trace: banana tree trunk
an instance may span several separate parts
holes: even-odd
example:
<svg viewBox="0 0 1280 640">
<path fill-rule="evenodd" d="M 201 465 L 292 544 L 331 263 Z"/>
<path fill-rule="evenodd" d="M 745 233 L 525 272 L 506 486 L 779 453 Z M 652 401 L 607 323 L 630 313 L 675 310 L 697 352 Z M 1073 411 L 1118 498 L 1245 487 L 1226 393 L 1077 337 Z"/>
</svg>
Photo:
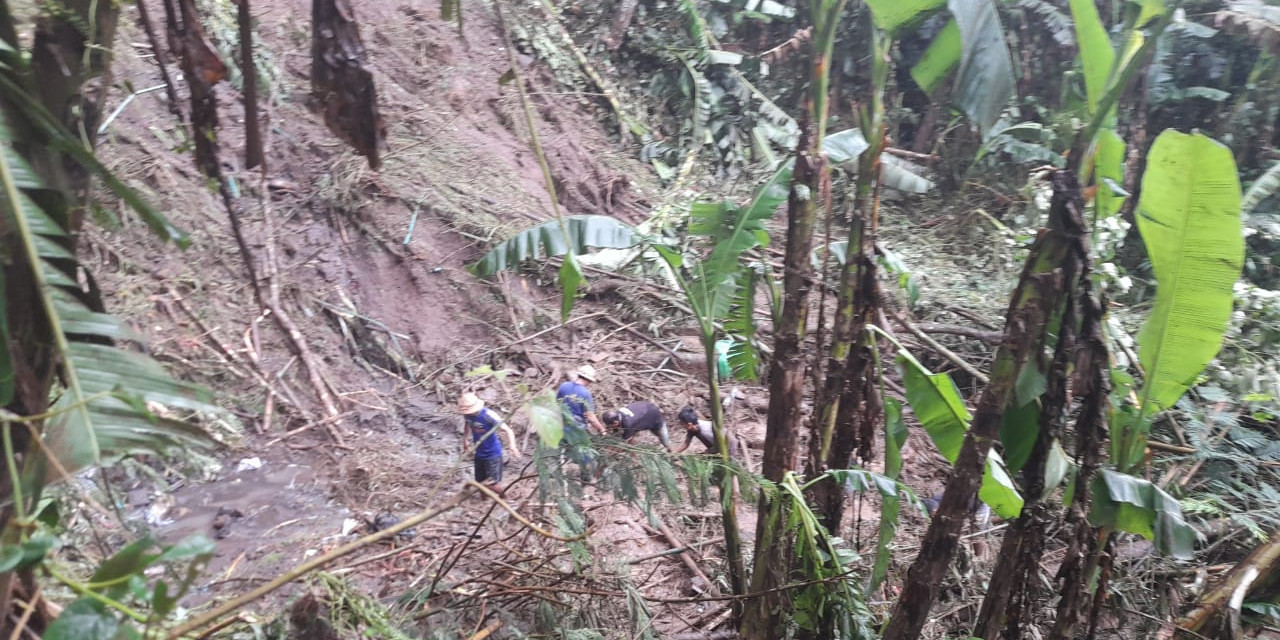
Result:
<svg viewBox="0 0 1280 640">
<path fill-rule="evenodd" d="M 1079 251 L 1080 242 L 1086 231 L 1078 209 L 1058 207 L 1059 219 L 1051 220 L 1051 227 L 1043 231 L 1032 248 L 1007 313 L 1003 341 L 997 352 L 991 373 L 991 380 L 980 397 L 971 429 L 967 434 L 940 503 L 921 545 L 921 551 L 908 573 L 907 579 L 883 636 L 883 640 L 913 640 L 919 637 L 946 571 L 953 557 L 964 522 L 981 483 L 986 459 L 993 443 L 999 436 L 999 426 L 1014 394 L 1014 387 L 1019 372 L 1029 359 L 1043 353 L 1048 327 L 1057 309 L 1075 285 L 1067 282 L 1062 270 L 1063 263 Z"/>
<path fill-rule="evenodd" d="M 801 350 L 806 333 L 809 293 L 812 287 L 812 268 L 810 260 L 817 209 L 815 194 L 819 192 L 819 159 L 811 123 L 806 119 L 803 123 L 788 204 L 789 211 L 785 262 L 783 312 L 774 332 L 774 352 L 769 371 L 770 400 L 762 467 L 762 476 L 773 482 L 781 482 L 786 473 L 797 469 L 798 437 L 802 420 L 806 359 Z M 780 538 L 783 518 L 774 516 L 779 498 L 770 499 L 767 492 L 761 492 L 759 513 L 772 515 L 760 520 L 756 532 L 755 558 L 750 591 L 763 594 L 749 601 L 745 607 L 742 634 L 746 640 L 769 640 L 784 637 L 786 626 L 785 594 L 776 588 L 785 584 L 792 561 L 791 544 Z"/>
<path fill-rule="evenodd" d="M 880 413 L 874 386 L 867 381 L 872 353 L 864 338 L 867 324 L 878 305 L 874 251 L 877 223 L 877 204 L 880 155 L 884 146 L 883 99 L 890 63 L 888 55 L 891 40 L 871 23 L 872 84 L 868 108 L 861 114 L 862 132 L 869 145 L 860 157 L 856 187 L 855 218 L 850 227 L 845 263 L 842 269 L 825 384 L 818 392 L 819 419 L 814 421 L 806 467 L 809 477 L 816 477 L 827 470 L 848 468 L 855 448 L 870 457 Z M 844 488 L 830 478 L 814 485 L 810 491 L 810 497 L 828 533 L 838 535 L 844 504 Z"/>
<path fill-rule="evenodd" d="M 788 199 L 788 223 L 784 264 L 782 313 L 774 327 L 774 352 L 769 371 L 770 398 L 762 473 L 769 481 L 780 482 L 787 473 L 796 470 L 805 385 L 806 356 L 800 350 L 805 341 L 810 291 L 813 284 L 812 247 L 819 200 L 830 175 L 819 150 L 826 128 L 829 72 L 836 28 L 846 0 L 816 0 L 810 5 L 814 28 L 810 62 L 809 85 Z M 788 540 L 780 539 L 785 515 L 779 512 L 780 497 L 770 501 L 767 491 L 761 493 L 759 513 L 770 515 L 758 521 L 751 592 L 762 594 L 746 602 L 741 633 L 748 640 L 772 640 L 786 636 L 786 593 L 781 589 L 795 560 Z"/>
<path fill-rule="evenodd" d="M 1083 280 L 1089 277 L 1087 237 L 1081 228 L 1073 230 L 1068 227 L 1065 231 L 1074 248 L 1065 255 L 1060 267 L 1062 292 L 1055 314 L 1061 318 L 1052 361 L 1044 364 L 1039 357 L 1032 357 L 1024 366 L 1038 369 L 1035 375 L 1043 376 L 1046 381 L 1045 391 L 1039 398 L 1040 408 L 1036 438 L 1022 472 L 1025 503 L 1022 512 L 1005 536 L 973 634 L 986 640 L 1013 639 L 1027 637 L 1023 631 L 1024 615 L 1035 610 L 1040 590 L 1038 577 L 1046 530 L 1056 510 L 1042 499 L 1045 475 L 1053 442 L 1061 433 L 1066 412 L 1070 405 L 1068 381 L 1076 350 L 1076 337 L 1080 324 L 1078 300 L 1083 291 Z M 1084 211 L 1084 203 L 1077 182 L 1069 172 L 1059 172 L 1053 179 L 1054 192 L 1049 215 L 1052 221 L 1071 220 L 1069 210 Z"/>
<path fill-rule="evenodd" d="M 734 492 L 734 474 L 727 470 L 732 463 L 727 434 L 725 429 L 718 374 L 718 357 L 715 351 L 714 326 L 710 332 L 703 335 L 703 344 L 709 384 L 709 398 L 714 436 L 720 453 L 721 462 L 726 469 L 721 475 L 720 484 L 722 519 L 725 532 L 725 542 L 731 590 L 736 596 L 745 593 L 746 579 L 745 566 L 742 554 L 741 536 L 736 509 L 736 496 Z"/>
</svg>

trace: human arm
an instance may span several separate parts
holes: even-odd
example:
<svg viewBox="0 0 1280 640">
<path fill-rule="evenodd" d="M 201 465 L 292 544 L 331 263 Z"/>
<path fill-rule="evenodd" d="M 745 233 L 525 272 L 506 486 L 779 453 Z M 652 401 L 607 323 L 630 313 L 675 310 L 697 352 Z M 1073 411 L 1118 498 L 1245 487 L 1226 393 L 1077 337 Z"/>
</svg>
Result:
<svg viewBox="0 0 1280 640">
<path fill-rule="evenodd" d="M 465 420 L 464 419 L 462 430 L 461 445 L 460 449 L 462 454 L 464 455 L 468 452 L 470 437 L 470 430 Z"/>
<path fill-rule="evenodd" d="M 587 409 L 584 414 L 587 420 L 589 426 L 593 431 L 599 435 L 606 435 L 607 431 L 600 420 L 597 416 L 594 410 Z"/>
<path fill-rule="evenodd" d="M 678 448 L 672 452 L 676 454 L 680 454 L 687 450 L 694 438 L 693 432 L 687 432 L 685 442 Z"/>
<path fill-rule="evenodd" d="M 516 443 L 516 439 L 513 431 L 507 423 L 504 422 L 499 425 L 499 429 L 505 434 L 510 445 L 511 453 L 512 457 L 517 458 L 523 457 Z"/>
</svg>

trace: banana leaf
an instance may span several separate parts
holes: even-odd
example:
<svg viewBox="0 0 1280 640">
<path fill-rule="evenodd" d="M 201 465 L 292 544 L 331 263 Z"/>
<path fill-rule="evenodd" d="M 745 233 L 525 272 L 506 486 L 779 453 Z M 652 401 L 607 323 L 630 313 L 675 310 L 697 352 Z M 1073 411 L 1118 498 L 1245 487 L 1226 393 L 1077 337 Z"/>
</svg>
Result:
<svg viewBox="0 0 1280 640">
<path fill-rule="evenodd" d="M 1086 87 L 1086 92 L 1090 113 L 1096 111 L 1099 102 L 1106 91 L 1110 74 L 1114 63 L 1115 55 L 1110 39 L 1099 15 L 1097 7 L 1093 0 L 1068 0 L 1074 22 Z"/>
<path fill-rule="evenodd" d="M 205 389 L 171 378 L 159 364 L 144 354 L 108 346 L 116 340 L 134 340 L 138 337 L 112 316 L 90 310 L 81 300 L 79 286 L 56 263 L 76 261 L 67 247 L 67 233 L 52 215 L 37 205 L 27 192 L 43 189 L 34 172 L 17 150 L 8 114 L 0 110 L 0 211 L 4 216 L 2 223 L 14 232 L 23 251 L 13 259 L 29 261 L 54 347 L 61 361 L 61 379 L 66 385 L 53 403 L 45 423 L 46 445 L 60 473 L 71 473 L 101 461 L 107 455 L 166 449 L 175 446 L 205 446 L 213 440 L 201 429 L 181 419 L 175 411 L 222 414 Z M 27 488 L 35 490 L 44 479 L 44 456 L 33 456 L 28 465 Z M 179 233 L 164 220 L 156 218 L 154 226 L 167 238 L 178 239 Z M 0 362 L 0 381 L 14 377 L 8 362 Z"/>
<path fill-rule="evenodd" d="M 565 216 L 564 224 L 568 231 L 569 237 L 567 243 L 558 220 L 552 220 L 538 224 L 522 231 L 493 247 L 481 260 L 468 268 L 477 276 L 490 276 L 526 261 L 565 255 L 571 251 L 575 254 L 585 253 L 590 248 L 625 248 L 636 244 L 637 234 L 633 228 L 611 217 L 595 215 Z"/>
<path fill-rule="evenodd" d="M 1263 174 L 1255 180 L 1245 194 L 1241 204 L 1242 212 L 1246 214 L 1252 213 L 1262 202 L 1280 190 L 1280 162 L 1276 162 Z"/>
<path fill-rule="evenodd" d="M 1136 216 L 1158 286 L 1153 311 L 1138 334 L 1139 356 L 1145 372 L 1141 409 L 1145 416 L 1173 406 L 1218 352 L 1233 308 L 1233 287 L 1240 275 L 1244 260 L 1244 243 L 1241 216 L 1241 191 L 1234 159 L 1228 148 L 1201 134 L 1185 134 L 1168 129 L 1157 138 L 1149 154 Z"/>
</svg>

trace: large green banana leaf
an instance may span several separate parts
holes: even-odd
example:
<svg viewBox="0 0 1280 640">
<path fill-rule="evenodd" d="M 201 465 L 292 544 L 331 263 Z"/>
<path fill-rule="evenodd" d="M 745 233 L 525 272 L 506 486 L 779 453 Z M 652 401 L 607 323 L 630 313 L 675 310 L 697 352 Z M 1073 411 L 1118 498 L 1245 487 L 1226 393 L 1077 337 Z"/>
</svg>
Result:
<svg viewBox="0 0 1280 640">
<path fill-rule="evenodd" d="M 880 28 L 892 34 L 896 34 L 900 29 L 916 24 L 936 10 L 946 6 L 947 0 L 867 0 L 867 5 L 871 9 L 874 22 Z"/>
<path fill-rule="evenodd" d="M 1178 501 L 1149 481 L 1110 469 L 1102 469 L 1093 479 L 1094 506 L 1089 513 L 1090 522 L 1095 525 L 1139 535 L 1153 542 L 1160 552 L 1182 560 L 1192 558 L 1197 534 L 1185 521 Z"/>
<path fill-rule="evenodd" d="M 900 351 L 897 360 L 901 371 L 908 401 L 916 416 L 942 455 L 953 465 L 958 458 L 972 416 L 966 408 L 958 390 L 948 374 L 932 374 L 917 360 L 905 351 Z M 992 449 L 984 464 L 984 473 L 978 497 L 1003 518 L 1013 518 L 1019 515 L 1024 502 L 1000 455 Z"/>
<path fill-rule="evenodd" d="M 911 69 L 911 76 L 924 92 L 933 95 L 960 61 L 962 50 L 961 32 L 958 24 L 953 17 L 943 28 L 932 41 L 922 57 Z"/>
<path fill-rule="evenodd" d="M 1155 307 L 1138 335 L 1139 356 L 1145 371 L 1141 408 L 1145 415 L 1173 406 L 1219 350 L 1232 310 L 1234 285 L 1240 274 L 1245 256 L 1241 216 L 1241 190 L 1231 150 L 1204 135 L 1167 130 L 1158 137 L 1149 153 L 1137 213 L 1138 227 L 1148 252 L 1157 283 Z"/>
<path fill-rule="evenodd" d="M 953 17 L 934 38 L 924 55 L 911 70 L 912 77 L 926 93 L 935 94 L 943 86 L 943 81 L 955 71 L 955 80 L 949 100 L 960 108 L 972 122 L 978 125 L 984 136 L 988 136 L 1014 94 L 1015 86 L 1011 59 L 995 3 L 991 0 L 949 0 L 947 7 Z"/>
<path fill-rule="evenodd" d="M 65 387 L 53 404 L 45 424 L 46 444 L 59 473 L 72 473 L 100 461 L 105 455 L 147 450 L 160 450 L 177 445 L 204 445 L 212 441 L 203 430 L 175 416 L 176 412 L 222 413 L 203 389 L 171 378 L 156 362 L 143 354 L 103 345 L 115 340 L 137 340 L 135 334 L 111 315 L 92 311 L 79 298 L 79 286 L 60 265 L 76 261 L 66 247 L 68 234 L 28 193 L 45 189 L 14 145 L 15 138 L 6 112 L 0 112 L 0 226 L 10 229 L 21 247 L 21 254 L 12 259 L 29 261 L 39 297 L 60 362 Z M 166 220 L 156 218 L 154 226 L 166 237 L 177 239 L 181 236 Z M 14 372 L 10 362 L 0 360 L 0 381 L 12 380 Z M 35 490 L 43 479 L 43 471 L 28 479 L 27 489 Z M 29 464 L 42 465 L 43 457 L 34 455 Z"/>
<path fill-rule="evenodd" d="M 1010 55 L 994 0 L 949 0 L 948 7 L 958 24 L 961 35 L 962 48 L 961 57 L 951 98 L 979 128 L 985 137 L 992 129 L 1015 93 L 1015 83 Z"/>
</svg>

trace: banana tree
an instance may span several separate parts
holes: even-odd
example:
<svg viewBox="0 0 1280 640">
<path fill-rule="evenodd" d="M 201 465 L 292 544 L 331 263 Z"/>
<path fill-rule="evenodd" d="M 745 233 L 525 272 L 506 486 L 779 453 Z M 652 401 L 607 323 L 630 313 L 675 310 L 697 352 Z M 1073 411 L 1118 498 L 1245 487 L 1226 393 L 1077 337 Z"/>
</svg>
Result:
<svg viewBox="0 0 1280 640">
<path fill-rule="evenodd" d="M 0 613 L 8 615 L 19 574 L 30 587 L 50 545 L 35 532 L 42 490 L 49 484 L 120 454 L 212 443 L 207 433 L 183 418 L 194 413 L 221 413 L 204 390 L 172 378 L 149 356 L 112 345 L 140 340 L 127 326 L 101 310 L 101 302 L 83 290 L 75 276 L 82 267 L 74 254 L 85 204 L 81 190 L 95 177 L 135 210 L 163 238 L 185 246 L 187 237 L 100 164 L 80 136 L 69 129 L 96 131 L 97 104 L 78 93 L 87 78 L 106 71 L 107 52 L 65 51 L 66 42 L 109 42 L 119 8 L 115 3 L 72 2 L 59 14 L 44 17 L 32 52 L 20 52 L 8 8 L 0 4 L 0 171 L 0 251 L 6 258 L 0 273 L 0 434 L 3 444 L 0 483 L 7 505 L 0 522 L 0 555 L 8 559 L 0 570 Z M 121 616 L 88 596 L 69 605 L 85 624 L 119 626 Z M 98 571 L 114 584 L 127 585 L 129 575 L 140 573 L 145 565 L 118 563 Z M 81 34 L 78 25 L 97 25 L 93 36 L 73 37 L 58 44 L 47 41 L 49 33 Z M 174 602 L 152 600 L 157 614 L 172 610 Z M 149 540 L 136 544 L 135 556 L 155 545 Z M 48 623 L 38 612 L 30 624 L 43 629 Z M 58 70 L 51 75 L 34 72 L 44 64 Z M 52 113 L 50 103 L 71 122 Z"/>
</svg>

